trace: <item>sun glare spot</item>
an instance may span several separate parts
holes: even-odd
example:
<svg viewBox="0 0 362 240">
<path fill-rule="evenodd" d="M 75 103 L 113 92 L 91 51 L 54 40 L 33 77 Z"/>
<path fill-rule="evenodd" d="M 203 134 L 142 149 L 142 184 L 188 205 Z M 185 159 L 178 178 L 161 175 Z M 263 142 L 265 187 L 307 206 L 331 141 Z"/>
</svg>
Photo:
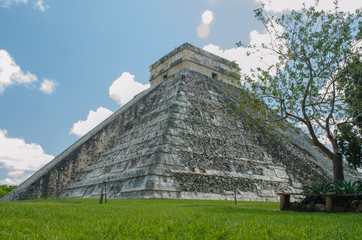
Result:
<svg viewBox="0 0 362 240">
<path fill-rule="evenodd" d="M 206 24 L 210 24 L 213 20 L 213 12 L 209 10 L 206 10 L 202 15 L 202 22 Z"/>
<path fill-rule="evenodd" d="M 209 34 L 210 33 L 210 29 L 209 25 L 205 23 L 202 23 L 198 26 L 197 31 L 198 37 L 202 38 L 206 38 Z"/>
</svg>

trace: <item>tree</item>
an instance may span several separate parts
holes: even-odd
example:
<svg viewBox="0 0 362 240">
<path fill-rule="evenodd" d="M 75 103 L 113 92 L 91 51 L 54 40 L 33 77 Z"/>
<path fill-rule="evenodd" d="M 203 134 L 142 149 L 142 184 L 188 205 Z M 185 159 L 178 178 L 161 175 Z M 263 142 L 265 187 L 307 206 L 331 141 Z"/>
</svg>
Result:
<svg viewBox="0 0 362 240">
<path fill-rule="evenodd" d="M 361 54 L 357 53 L 350 61 L 348 61 L 345 67 L 339 74 L 337 78 L 339 84 L 343 89 L 345 103 L 348 107 L 349 114 L 353 120 L 353 125 L 359 128 L 360 132 L 362 129 L 362 69 Z M 359 33 L 362 39 L 362 23 Z"/>
<path fill-rule="evenodd" d="M 342 153 L 337 140 L 341 133 L 341 126 L 355 122 L 360 115 L 353 114 L 352 104 L 347 104 L 348 92 L 341 78 L 343 70 L 345 79 L 352 78 L 349 71 L 345 71 L 348 64 L 361 50 L 361 34 L 357 31 L 361 29 L 361 11 L 357 10 L 353 13 L 345 13 L 338 11 L 338 2 L 335 2 L 335 11 L 318 11 L 313 7 L 306 8 L 305 4 L 301 11 L 295 11 L 279 16 L 269 16 L 263 7 L 255 10 L 255 16 L 262 23 L 271 39 L 270 43 L 265 43 L 259 46 L 255 45 L 248 45 L 250 55 L 256 51 L 268 51 L 278 57 L 278 61 L 264 69 L 259 68 L 254 70 L 252 74 L 245 74 L 241 77 L 248 83 L 244 86 L 252 92 L 253 96 L 250 101 L 240 102 L 237 109 L 242 110 L 247 108 L 250 113 L 271 125 L 282 124 L 286 121 L 305 128 L 316 146 L 324 152 L 333 161 L 333 169 L 334 181 L 344 180 Z M 272 114 L 267 113 L 263 107 L 256 107 L 265 103 L 272 109 Z M 322 142 L 321 137 L 325 138 L 326 142 Z M 239 41 L 238 46 L 243 45 Z"/>
<path fill-rule="evenodd" d="M 357 168 L 361 168 L 362 166 L 362 140 L 361 135 L 355 127 L 351 124 L 346 124 L 341 126 L 340 125 L 339 131 L 340 129 L 340 135 L 337 136 L 338 146 L 340 147 L 342 154 L 349 165 L 354 167 L 355 169 Z"/>
<path fill-rule="evenodd" d="M 340 133 L 337 137 L 338 146 L 340 147 L 342 154 L 349 165 L 355 168 L 362 167 L 362 97 L 362 68 L 361 57 L 362 56 L 358 55 L 353 57 L 352 61 L 347 64 L 345 69 L 343 69 L 339 75 L 338 80 L 340 84 L 344 87 L 345 102 L 348 106 L 349 114 L 354 121 L 339 126 Z"/>
</svg>

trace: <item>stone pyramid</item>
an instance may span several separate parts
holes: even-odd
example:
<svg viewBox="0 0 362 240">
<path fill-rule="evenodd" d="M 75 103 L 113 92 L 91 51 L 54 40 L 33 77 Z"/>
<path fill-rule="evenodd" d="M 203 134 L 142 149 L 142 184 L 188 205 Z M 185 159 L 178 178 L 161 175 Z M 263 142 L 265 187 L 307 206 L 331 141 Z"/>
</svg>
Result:
<svg viewBox="0 0 362 240">
<path fill-rule="evenodd" d="M 230 62 L 189 44 L 185 43 L 149 67 L 151 87 L 138 95 L 132 100 L 54 159 L 1 200 L 17 200 L 50 197 L 75 198 L 99 198 L 103 187 L 107 194 L 107 198 L 178 198 L 201 199 L 233 199 L 235 189 L 239 200 L 277 200 L 277 191 L 299 192 L 303 185 L 332 179 L 332 162 L 321 152 L 302 134 L 291 128 L 281 133 L 287 137 L 270 140 L 247 129 L 242 122 L 227 116 L 227 110 L 222 106 L 229 102 L 231 98 L 229 92 L 232 86 L 226 83 L 233 81 L 228 74 Z M 214 79 L 223 79 L 223 82 Z"/>
</svg>

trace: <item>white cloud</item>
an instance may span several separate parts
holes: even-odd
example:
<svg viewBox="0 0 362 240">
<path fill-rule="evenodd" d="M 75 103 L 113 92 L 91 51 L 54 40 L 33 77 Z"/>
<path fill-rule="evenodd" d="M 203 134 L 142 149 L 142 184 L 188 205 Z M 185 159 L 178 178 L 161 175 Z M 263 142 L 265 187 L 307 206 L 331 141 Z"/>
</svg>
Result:
<svg viewBox="0 0 362 240">
<path fill-rule="evenodd" d="M 23 171 L 17 170 L 15 171 L 10 171 L 7 173 L 7 177 L 4 179 L 0 179 L 0 184 L 11 185 L 18 185 L 25 181 L 28 178 L 36 171 Z"/>
<path fill-rule="evenodd" d="M 214 54 L 222 57 L 227 59 L 231 61 L 236 61 L 242 70 L 241 73 L 249 74 L 251 73 L 250 69 L 255 69 L 258 67 L 265 69 L 272 64 L 276 63 L 279 59 L 269 51 L 262 48 L 259 52 L 257 52 L 248 56 L 247 55 L 248 48 L 240 47 L 222 50 L 220 46 L 210 44 L 203 47 L 203 49 Z M 270 38 L 268 34 L 264 33 L 260 33 L 255 30 L 250 33 L 249 38 L 250 44 L 255 44 L 260 46 L 262 43 L 266 44 L 270 43 Z"/>
<path fill-rule="evenodd" d="M 16 177 L 20 176 L 24 174 L 24 171 L 16 170 L 18 171 L 12 171 L 8 172 L 8 174 L 6 175 Z"/>
<path fill-rule="evenodd" d="M 0 49 L 0 93 L 3 93 L 6 87 L 15 84 L 25 84 L 37 81 L 37 76 L 36 76 L 28 71 L 25 75 L 20 67 L 16 64 L 14 60 L 6 50 Z"/>
<path fill-rule="evenodd" d="M 202 22 L 197 28 L 197 34 L 199 38 L 206 38 L 210 33 L 210 24 L 213 20 L 213 12 L 209 10 L 205 10 L 201 16 L 202 20 Z"/>
<path fill-rule="evenodd" d="M 122 75 L 113 82 L 109 89 L 109 96 L 114 100 L 121 106 L 125 104 L 133 98 L 137 94 L 146 89 L 151 85 L 145 83 L 145 85 L 135 81 L 134 78 L 135 76 L 125 71 Z M 96 111 L 90 110 L 86 120 L 79 120 L 78 122 L 74 123 L 72 128 L 69 134 L 72 134 L 81 137 L 84 135 L 104 120 L 108 117 L 114 113 L 108 109 L 103 107 L 99 107 Z"/>
<path fill-rule="evenodd" d="M 29 177 L 29 171 L 32 173 L 39 169 L 55 157 L 45 153 L 41 146 L 37 144 L 33 143 L 26 143 L 24 139 L 18 138 L 11 138 L 7 136 L 7 131 L 0 129 L 0 163 L 5 169 L 9 170 L 8 174 L 8 178 L 4 179 L 0 179 L 0 184 L 8 184 L 12 185 L 20 183 Z"/>
<path fill-rule="evenodd" d="M 37 76 L 33 74 L 28 71 L 24 74 L 20 67 L 16 64 L 14 60 L 6 50 L 0 49 L 0 94 L 4 92 L 6 87 L 16 84 L 29 84 L 38 80 Z M 54 90 L 57 84 L 55 80 L 51 80 L 45 78 L 42 83 L 39 89 L 44 93 L 51 94 Z"/>
<path fill-rule="evenodd" d="M 0 0 L 0 6 L 5 8 L 9 8 L 12 4 L 18 4 L 23 3 L 27 4 L 28 0 Z"/>
<path fill-rule="evenodd" d="M 90 110 L 86 120 L 79 120 L 78 122 L 74 123 L 72 129 L 71 129 L 69 134 L 72 134 L 81 137 L 87 133 L 104 120 L 112 114 L 113 114 L 113 112 L 107 108 L 99 107 L 96 111 Z"/>
<path fill-rule="evenodd" d="M 253 0 L 256 2 L 261 4 L 265 4 L 265 7 L 266 11 L 273 12 L 281 12 L 301 9 L 303 5 L 301 5 L 305 2 L 307 7 L 314 5 L 316 1 L 314 0 L 295 1 L 287 0 Z M 356 9 L 361 8 L 362 6 L 361 2 L 360 1 L 348 0 L 339 0 L 339 10 L 352 12 Z M 334 5 L 332 0 L 319 0 L 319 3 L 317 7 L 317 10 L 334 10 Z"/>
<path fill-rule="evenodd" d="M 56 81 L 48 79 L 44 79 L 44 80 L 41 85 L 40 90 L 45 93 L 48 94 L 52 94 L 55 89 L 56 85 Z"/>
<path fill-rule="evenodd" d="M 0 179 L 0 185 L 8 185 L 13 186 L 21 184 L 23 182 L 32 175 L 36 171 L 33 171 L 29 174 L 24 174 L 19 176 L 9 176 L 9 174 L 7 175 L 10 177 L 8 177 L 4 179 Z"/>
<path fill-rule="evenodd" d="M 28 0 L 0 0 L 0 7 L 6 8 L 10 8 L 11 5 L 16 4 L 27 4 L 28 2 Z M 42 0 L 33 0 L 34 5 L 36 9 L 38 9 L 43 12 L 48 9 L 49 9 L 49 5 L 44 2 L 46 1 Z"/>
<path fill-rule="evenodd" d="M 125 104 L 129 101 L 136 95 L 146 89 L 150 87 L 150 85 L 148 84 L 143 84 L 135 81 L 133 77 L 136 77 L 128 72 L 123 72 L 122 75 L 113 82 L 109 89 L 109 96 L 121 106 Z"/>
<path fill-rule="evenodd" d="M 45 0 L 37 0 L 35 3 L 36 8 L 43 12 L 48 9 L 49 9 L 49 5 L 45 4 L 44 1 Z"/>
<path fill-rule="evenodd" d="M 259 46 L 258 51 L 253 53 L 249 56 L 246 55 L 247 49 L 243 47 L 239 47 L 228 49 L 223 49 L 219 46 L 211 44 L 207 45 L 203 49 L 232 61 L 236 61 L 242 69 L 241 73 L 251 74 L 250 69 L 256 69 L 258 66 L 264 69 L 269 66 L 278 62 L 278 59 L 271 51 L 260 48 L 261 44 L 270 45 L 272 39 L 269 34 L 264 31 L 260 32 L 253 30 L 249 35 L 249 44 Z M 259 3 L 264 3 L 267 11 L 276 12 L 280 12 L 290 10 L 296 10 L 301 9 L 303 1 L 277 0 L 269 1 L 271 0 L 253 0 Z M 358 4 L 358 1 L 350 1 L 343 0 L 339 2 L 340 10 L 349 11 L 353 11 L 358 8 L 362 8 L 362 4 Z M 334 8 L 333 1 L 320 0 L 318 7 L 324 10 L 333 10 Z M 308 7 L 316 2 L 313 0 L 308 0 L 306 4 Z M 276 24 L 276 31 L 283 32 L 282 28 Z"/>
</svg>

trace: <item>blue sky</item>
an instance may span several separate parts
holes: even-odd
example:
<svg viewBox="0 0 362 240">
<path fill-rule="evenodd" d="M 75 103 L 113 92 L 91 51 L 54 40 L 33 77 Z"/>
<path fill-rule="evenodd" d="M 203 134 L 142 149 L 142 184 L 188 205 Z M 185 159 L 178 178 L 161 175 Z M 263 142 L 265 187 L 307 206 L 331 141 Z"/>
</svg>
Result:
<svg viewBox="0 0 362 240">
<path fill-rule="evenodd" d="M 241 41 L 246 43 L 267 41 L 261 24 L 255 20 L 253 10 L 266 2 L 268 12 L 279 14 L 289 10 L 301 8 L 301 1 L 275 0 L 152 0 L 127 1 L 113 0 L 101 1 L 91 0 L 63 1 L 47 0 L 0 0 L 0 184 L 19 184 L 31 174 L 63 151 L 93 127 L 127 102 L 136 94 L 148 87 L 150 65 L 182 43 L 187 42 L 231 60 L 236 60 L 244 70 L 262 64 L 255 58 L 246 59 L 244 48 L 236 48 L 235 43 Z M 346 11 L 362 7 L 355 1 L 340 1 Z M 320 0 L 320 8 L 329 9 L 333 1 Z"/>
</svg>

